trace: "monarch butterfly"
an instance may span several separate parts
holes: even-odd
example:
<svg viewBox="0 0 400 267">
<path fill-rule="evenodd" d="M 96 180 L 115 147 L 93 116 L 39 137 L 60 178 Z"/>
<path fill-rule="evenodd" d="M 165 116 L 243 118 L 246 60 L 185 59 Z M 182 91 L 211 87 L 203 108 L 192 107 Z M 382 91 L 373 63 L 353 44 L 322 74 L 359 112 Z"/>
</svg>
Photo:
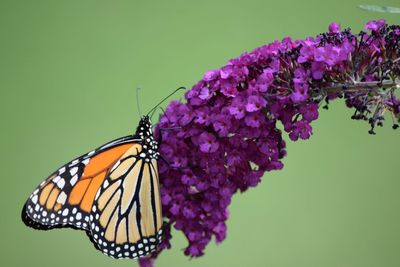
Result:
<svg viewBox="0 0 400 267">
<path fill-rule="evenodd" d="M 146 115 L 141 118 L 135 134 L 119 138 L 75 159 L 61 167 L 41 183 L 32 193 L 22 209 L 22 220 L 26 225 L 35 229 L 46 230 L 65 227 L 84 230 L 97 249 L 109 256 L 115 258 L 139 258 L 156 251 L 158 244 L 163 240 L 163 228 L 157 159 L 159 158 L 158 143 L 153 137 L 152 126 L 149 115 L 165 100 L 174 93 L 185 87 L 181 87 L 165 98 Z"/>
</svg>

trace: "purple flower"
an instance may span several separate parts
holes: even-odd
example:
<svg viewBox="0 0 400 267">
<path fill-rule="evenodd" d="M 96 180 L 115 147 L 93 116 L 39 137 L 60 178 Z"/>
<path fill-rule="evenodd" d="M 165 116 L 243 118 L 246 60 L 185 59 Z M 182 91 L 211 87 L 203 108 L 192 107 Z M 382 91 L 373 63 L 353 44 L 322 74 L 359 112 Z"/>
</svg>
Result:
<svg viewBox="0 0 400 267">
<path fill-rule="evenodd" d="M 209 88 L 205 87 L 204 87 L 200 90 L 199 97 L 200 99 L 204 100 L 208 100 L 211 96 Z"/>
<path fill-rule="evenodd" d="M 318 110 L 318 105 L 315 103 L 310 103 L 300 108 L 300 112 L 305 120 L 308 122 L 310 122 L 317 119 L 319 115 Z"/>
<path fill-rule="evenodd" d="M 244 102 L 240 97 L 236 97 L 232 102 L 232 103 L 228 108 L 228 110 L 232 116 L 233 115 L 236 119 L 240 119 L 244 117 L 245 115 L 245 106 Z"/>
<path fill-rule="evenodd" d="M 227 136 L 231 127 L 231 120 L 229 116 L 225 115 L 217 115 L 213 122 L 213 127 L 218 134 L 218 136 L 223 137 Z"/>
<path fill-rule="evenodd" d="M 217 243 L 221 243 L 226 237 L 226 229 L 227 231 L 226 224 L 223 222 L 218 222 L 218 223 L 213 229 L 213 231 L 216 236 L 216 241 Z"/>
<path fill-rule="evenodd" d="M 216 137 L 212 134 L 205 132 L 199 136 L 199 140 L 200 150 L 205 153 L 212 153 L 216 151 L 219 147 L 219 143 L 217 141 Z"/>
<path fill-rule="evenodd" d="M 293 128 L 289 135 L 290 139 L 294 141 L 297 141 L 299 137 L 304 140 L 309 138 L 311 136 L 312 132 L 312 128 L 307 121 L 299 121 L 294 123 Z"/>
<path fill-rule="evenodd" d="M 266 92 L 271 84 L 272 84 L 274 77 L 273 75 L 274 71 L 273 69 L 268 68 L 263 71 L 263 72 L 257 79 L 257 85 L 259 92 Z"/>
<path fill-rule="evenodd" d="M 315 61 L 313 63 L 312 61 L 311 69 L 312 77 L 317 80 L 318 80 L 322 79 L 326 68 L 324 63 L 323 62 L 319 62 Z"/>
<path fill-rule="evenodd" d="M 229 65 L 224 67 L 220 70 L 220 77 L 223 79 L 228 79 L 231 75 L 233 73 L 233 69 L 232 66 Z"/>
<path fill-rule="evenodd" d="M 308 98 L 308 85 L 306 84 L 299 83 L 295 83 L 295 89 L 293 93 L 291 95 L 291 99 L 294 103 L 298 103 L 303 102 Z"/>
<path fill-rule="evenodd" d="M 334 66 L 336 64 L 338 57 L 340 49 L 337 47 L 330 45 L 328 45 L 324 47 L 319 47 L 315 50 L 314 57 L 317 62 L 323 62 L 330 66 Z"/>
<path fill-rule="evenodd" d="M 373 31 L 377 31 L 383 27 L 386 23 L 386 21 L 382 19 L 380 20 L 374 20 L 370 21 L 365 24 L 365 29 Z"/>
<path fill-rule="evenodd" d="M 161 137 L 160 153 L 170 164 L 159 161 L 159 166 L 162 210 L 166 221 L 165 238 L 159 246 L 161 250 L 170 247 L 170 226 L 183 233 L 189 242 L 183 253 L 191 257 L 202 256 L 207 245 L 214 239 L 218 244 L 226 238 L 227 230 L 226 222 L 229 216 L 228 209 L 234 194 L 258 185 L 265 172 L 283 169 L 282 158 L 286 156 L 285 132 L 291 140 L 308 139 L 312 134 L 311 123 L 319 117 L 318 107 L 334 99 L 345 98 L 347 106 L 357 110 L 353 118 L 363 120 L 367 117 L 372 129 L 381 121 L 370 115 L 387 109 L 396 118 L 400 118 L 400 98 L 391 90 L 382 90 L 375 94 L 354 90 L 354 81 L 376 83 L 377 88 L 379 82 L 390 83 L 381 74 L 388 73 L 396 79 L 400 76 L 399 46 L 400 42 L 400 26 L 387 26 L 383 20 L 367 22 L 366 27 L 371 33 L 355 34 L 348 30 L 341 31 L 338 23 L 329 24 L 329 32 L 302 40 L 294 41 L 290 38 L 268 44 L 230 60 L 223 68 L 207 71 L 201 80 L 185 94 L 186 102 L 172 101 L 158 123 L 157 128 L 180 127 L 173 131 L 155 131 Z M 143 265 L 148 262 L 143 258 Z M 393 128 L 399 127 L 396 123 Z"/>
<path fill-rule="evenodd" d="M 314 39 L 312 38 L 308 38 L 304 41 L 303 41 L 298 42 L 302 44 L 302 48 L 300 50 L 300 54 L 297 61 L 300 63 L 304 63 L 308 61 L 310 61 L 314 59 L 314 55 L 316 47 L 315 45 L 316 43 Z"/>
<path fill-rule="evenodd" d="M 154 265 L 153 263 L 154 261 L 155 260 L 149 257 L 142 257 L 144 258 L 139 258 L 138 261 L 140 266 L 143 267 L 153 267 Z"/>
<path fill-rule="evenodd" d="M 339 26 L 341 25 L 335 22 L 332 22 L 329 26 L 329 32 L 332 33 L 339 33 L 341 27 Z"/>
<path fill-rule="evenodd" d="M 257 95 L 252 95 L 248 97 L 246 107 L 246 111 L 250 112 L 254 112 L 257 111 L 266 106 L 266 101 L 264 98 L 264 97 Z"/>
<path fill-rule="evenodd" d="M 201 107 L 195 110 L 195 116 L 194 122 L 203 125 L 208 125 L 210 122 L 210 114 L 211 110 L 207 107 Z"/>
<path fill-rule="evenodd" d="M 206 72 L 204 76 L 204 80 L 208 82 L 213 80 L 217 78 L 219 73 L 219 71 L 217 70 L 210 70 Z"/>
<path fill-rule="evenodd" d="M 249 114 L 249 115 L 245 117 L 245 124 L 248 126 L 253 127 L 255 128 L 260 126 L 262 122 L 262 116 L 261 116 L 258 114 Z"/>
<path fill-rule="evenodd" d="M 226 96 L 231 97 L 235 97 L 238 93 L 238 91 L 234 84 L 230 81 L 222 81 L 221 84 L 221 93 L 225 95 Z"/>
<path fill-rule="evenodd" d="M 174 203 L 173 203 L 171 208 L 168 210 L 174 215 L 178 215 L 180 211 L 180 208 L 178 204 Z"/>
</svg>

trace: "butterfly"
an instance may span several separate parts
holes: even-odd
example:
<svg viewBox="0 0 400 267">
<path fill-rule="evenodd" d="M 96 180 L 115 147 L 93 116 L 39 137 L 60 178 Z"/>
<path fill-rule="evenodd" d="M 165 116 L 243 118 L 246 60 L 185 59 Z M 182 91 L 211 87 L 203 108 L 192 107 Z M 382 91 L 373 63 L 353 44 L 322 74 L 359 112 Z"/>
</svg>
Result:
<svg viewBox="0 0 400 267">
<path fill-rule="evenodd" d="M 35 189 L 26 202 L 22 211 L 22 220 L 27 226 L 37 229 L 45 230 L 68 227 L 85 231 L 90 239 L 98 250 L 113 258 L 137 258 L 145 256 L 157 250 L 157 245 L 163 240 L 163 228 L 157 160 L 159 157 L 158 144 L 153 138 L 151 118 L 147 115 L 141 118 L 135 134 L 119 138 L 75 159 L 61 167 L 47 178 Z"/>
</svg>

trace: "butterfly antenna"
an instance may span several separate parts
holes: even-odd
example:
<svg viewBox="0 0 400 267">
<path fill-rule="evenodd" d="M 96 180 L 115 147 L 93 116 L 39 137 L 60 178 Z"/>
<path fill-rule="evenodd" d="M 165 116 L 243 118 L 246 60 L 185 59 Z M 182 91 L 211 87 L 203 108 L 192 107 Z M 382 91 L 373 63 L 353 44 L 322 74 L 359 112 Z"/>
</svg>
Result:
<svg viewBox="0 0 400 267">
<path fill-rule="evenodd" d="M 159 107 L 160 110 L 161 108 L 162 114 L 165 114 L 166 116 L 165 111 L 162 107 Z M 151 119 L 152 117 L 155 113 L 156 109 L 155 108 L 150 117 Z"/>
<path fill-rule="evenodd" d="M 154 107 L 147 113 L 147 116 L 151 113 L 161 104 L 171 96 L 177 92 L 177 91 L 182 90 L 186 90 L 186 87 L 182 87 L 184 86 L 180 87 L 175 90 L 170 94 L 163 99 Z"/>
<path fill-rule="evenodd" d="M 142 114 L 140 109 L 139 100 L 139 92 L 140 88 L 138 87 L 136 90 L 136 97 L 137 109 L 139 113 L 140 117 L 141 118 L 142 118 Z"/>
<path fill-rule="evenodd" d="M 154 109 L 150 116 L 150 119 L 152 119 L 152 118 L 155 113 L 156 109 Z"/>
</svg>

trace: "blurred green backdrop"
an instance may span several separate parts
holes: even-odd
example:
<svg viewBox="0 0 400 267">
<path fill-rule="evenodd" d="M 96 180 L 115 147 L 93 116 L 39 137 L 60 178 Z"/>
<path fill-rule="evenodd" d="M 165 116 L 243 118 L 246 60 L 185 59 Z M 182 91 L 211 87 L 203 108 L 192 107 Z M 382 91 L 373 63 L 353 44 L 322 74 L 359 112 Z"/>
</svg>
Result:
<svg viewBox="0 0 400 267">
<path fill-rule="evenodd" d="M 1 167 L 0 266 L 136 266 L 136 261 L 115 261 L 96 251 L 83 232 L 69 230 L 41 232 L 28 229 L 20 220 L 20 209 L 31 192 L 48 174 L 67 161 L 111 139 L 131 133 L 139 119 L 135 103 L 135 87 L 142 87 L 141 95 L 142 109 L 147 110 L 173 89 L 182 85 L 189 87 L 199 80 L 207 69 L 216 68 L 243 52 L 284 37 L 303 38 L 326 31 L 329 23 L 335 21 L 359 31 L 367 20 L 385 17 L 390 24 L 399 23 L 399 14 L 368 13 L 357 8 L 359 4 L 399 5 L 398 0 L 386 1 L 373 0 L 319 1 L 258 1 L 254 0 L 232 1 L 75 1 L 36 1 L 0 0 L 0 65 Z M 284 170 L 267 174 L 258 187 L 233 198 L 227 240 L 221 245 L 210 244 L 203 258 L 191 260 L 183 256 L 182 249 L 187 243 L 181 233 L 174 232 L 173 248 L 160 256 L 156 266 L 256 266 L 337 267 L 400 266 L 400 226 L 399 131 L 393 131 L 388 124 L 374 136 L 367 135 L 368 125 L 350 120 L 351 111 L 345 109 L 342 102 L 336 102 L 314 124 L 314 136 L 308 141 L 289 144 Z"/>
</svg>

